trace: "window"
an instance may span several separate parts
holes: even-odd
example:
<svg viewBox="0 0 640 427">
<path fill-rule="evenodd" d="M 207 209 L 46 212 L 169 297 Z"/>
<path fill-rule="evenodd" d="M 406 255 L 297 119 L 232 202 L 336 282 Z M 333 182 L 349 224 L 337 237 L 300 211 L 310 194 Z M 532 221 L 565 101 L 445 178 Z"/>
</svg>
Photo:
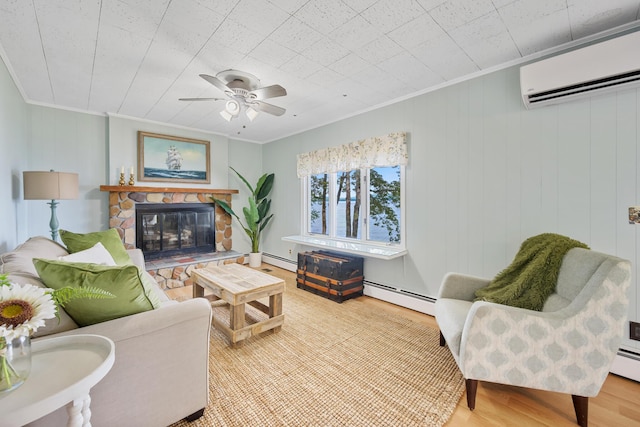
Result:
<svg viewBox="0 0 640 427">
<path fill-rule="evenodd" d="M 402 225 L 401 221 L 402 191 L 401 169 L 398 165 L 394 167 L 383 167 L 370 169 L 368 178 L 369 210 L 368 218 L 370 218 L 369 235 L 369 240 L 390 243 L 402 243 L 401 234 Z"/>
<path fill-rule="evenodd" d="M 308 224 L 307 231 L 312 234 L 319 234 L 328 235 L 328 230 L 327 225 L 329 221 L 330 209 L 328 208 L 329 204 L 329 197 L 328 174 L 313 175 L 309 177 L 308 194 L 309 196 L 307 204 L 309 208 Z"/>
<path fill-rule="evenodd" d="M 328 238 L 347 239 L 381 245 L 404 245 L 402 216 L 402 187 L 404 168 L 400 166 L 355 169 L 350 171 L 316 174 L 305 177 L 306 234 L 323 235 Z"/>
<path fill-rule="evenodd" d="M 408 253 L 405 248 L 404 193 L 403 187 L 405 170 L 408 160 L 405 132 L 395 132 L 381 136 L 368 138 L 340 146 L 325 148 L 297 155 L 297 174 L 303 184 L 303 216 L 301 235 L 282 237 L 285 241 L 362 254 L 382 259 L 392 259 Z"/>
</svg>

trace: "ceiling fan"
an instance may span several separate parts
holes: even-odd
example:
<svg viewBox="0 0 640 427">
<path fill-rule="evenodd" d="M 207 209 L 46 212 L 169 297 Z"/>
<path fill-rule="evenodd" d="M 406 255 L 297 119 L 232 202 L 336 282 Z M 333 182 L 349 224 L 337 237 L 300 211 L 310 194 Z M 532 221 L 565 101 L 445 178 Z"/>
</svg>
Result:
<svg viewBox="0 0 640 427">
<path fill-rule="evenodd" d="M 244 72 L 232 69 L 219 72 L 214 76 L 204 74 L 200 74 L 199 76 L 223 92 L 229 98 L 225 105 L 225 109 L 220 112 L 221 116 L 229 122 L 238 116 L 244 106 L 247 117 L 253 121 L 260 111 L 277 116 L 283 115 L 287 111 L 283 108 L 265 102 L 262 100 L 287 95 L 286 89 L 279 85 L 274 85 L 263 87 L 259 87 L 259 79 L 254 75 Z M 212 101 L 225 100 L 225 98 L 179 98 L 180 101 Z"/>
</svg>

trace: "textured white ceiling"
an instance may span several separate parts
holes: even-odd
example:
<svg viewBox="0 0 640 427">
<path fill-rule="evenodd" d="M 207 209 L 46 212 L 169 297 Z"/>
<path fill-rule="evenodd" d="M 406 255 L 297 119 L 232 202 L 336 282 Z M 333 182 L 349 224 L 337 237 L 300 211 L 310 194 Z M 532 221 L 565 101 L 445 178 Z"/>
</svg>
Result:
<svg viewBox="0 0 640 427">
<path fill-rule="evenodd" d="M 98 113 L 111 113 L 193 128 L 257 142 L 265 142 L 322 125 L 459 78 L 634 21 L 640 18 L 640 0 L 215 0 L 0 0 L 0 53 L 27 102 Z M 252 122 L 242 116 L 228 124 L 218 114 L 224 102 L 182 102 L 179 97 L 217 97 L 223 94 L 197 75 L 215 74 L 230 67 L 257 75 L 262 86 L 281 84 L 289 95 L 266 101 L 288 109 L 281 118 L 262 113 Z"/>
</svg>

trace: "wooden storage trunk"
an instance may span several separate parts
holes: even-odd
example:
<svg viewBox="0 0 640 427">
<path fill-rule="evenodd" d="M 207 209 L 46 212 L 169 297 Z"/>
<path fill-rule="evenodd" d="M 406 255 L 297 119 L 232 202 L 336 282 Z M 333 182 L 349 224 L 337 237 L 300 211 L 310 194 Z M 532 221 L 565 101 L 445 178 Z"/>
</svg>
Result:
<svg viewBox="0 0 640 427">
<path fill-rule="evenodd" d="M 363 295 L 363 258 L 359 257 L 326 251 L 298 252 L 297 281 L 297 287 L 320 295 L 340 303 L 345 300 Z"/>
</svg>

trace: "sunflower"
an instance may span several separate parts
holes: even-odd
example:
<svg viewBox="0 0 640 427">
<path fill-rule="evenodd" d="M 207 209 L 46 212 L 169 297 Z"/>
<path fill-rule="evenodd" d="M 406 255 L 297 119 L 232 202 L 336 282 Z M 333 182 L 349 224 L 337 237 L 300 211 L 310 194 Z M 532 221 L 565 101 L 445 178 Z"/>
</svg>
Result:
<svg viewBox="0 0 640 427">
<path fill-rule="evenodd" d="M 45 320 L 56 316 L 57 309 L 56 305 L 52 298 L 51 294 L 44 289 L 28 284 L 20 285 L 12 283 L 5 286 L 0 286 L 0 338 L 4 338 L 8 342 L 20 336 L 29 336 L 39 328 L 45 324 Z"/>
</svg>

